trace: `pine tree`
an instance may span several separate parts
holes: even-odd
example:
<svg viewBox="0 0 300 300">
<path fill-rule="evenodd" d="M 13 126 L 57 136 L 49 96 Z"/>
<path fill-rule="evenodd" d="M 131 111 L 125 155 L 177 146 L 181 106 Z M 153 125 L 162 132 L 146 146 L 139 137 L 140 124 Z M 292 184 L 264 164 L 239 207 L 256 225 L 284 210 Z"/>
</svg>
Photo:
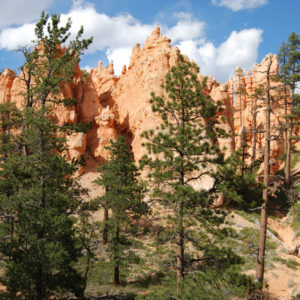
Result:
<svg viewBox="0 0 300 300">
<path fill-rule="evenodd" d="M 173 243 L 177 249 L 176 258 L 176 264 L 178 299 L 182 296 L 181 283 L 185 274 L 185 268 L 188 264 L 185 254 L 187 241 L 194 241 L 199 250 L 205 251 L 205 247 L 209 247 L 210 242 L 206 230 L 212 230 L 212 224 L 217 225 L 223 222 L 224 218 L 220 215 L 220 211 L 213 211 L 210 207 L 215 205 L 217 178 L 211 187 L 203 187 L 197 191 L 193 188 L 193 184 L 207 176 L 215 178 L 215 166 L 223 162 L 223 157 L 218 146 L 217 137 L 226 134 L 216 126 L 218 121 L 216 115 L 221 109 L 218 102 L 217 106 L 209 97 L 204 94 L 205 79 L 201 84 L 197 76 L 198 68 L 194 63 L 186 61 L 183 56 L 179 56 L 178 65 L 174 66 L 166 76 L 164 87 L 167 95 L 163 96 L 156 96 L 153 92 L 151 97 L 152 110 L 161 116 L 162 122 L 158 129 L 144 132 L 143 136 L 146 140 L 145 145 L 150 154 L 143 157 L 141 165 L 149 167 L 149 176 L 153 186 L 152 191 L 153 198 L 157 200 L 161 207 L 170 212 L 167 217 L 171 234 L 174 238 Z M 192 228 L 201 223 L 200 237 L 197 242 Z"/>
<path fill-rule="evenodd" d="M 251 96 L 252 100 L 251 111 L 251 115 L 253 123 L 253 125 L 251 129 L 253 135 L 252 138 L 251 164 L 250 168 L 252 173 L 254 174 L 257 166 L 260 165 L 261 161 L 261 156 L 258 155 L 257 150 L 257 140 L 258 134 L 263 132 L 260 128 L 257 123 L 257 119 L 258 111 L 261 107 L 260 103 L 258 102 L 263 101 L 264 95 L 264 86 L 260 86 L 256 88 Z"/>
<path fill-rule="evenodd" d="M 283 84 L 284 91 L 285 111 L 286 124 L 285 143 L 285 176 L 286 186 L 289 187 L 291 183 L 291 164 L 292 142 L 293 138 L 294 128 L 298 125 L 297 118 L 300 112 L 299 105 L 299 96 L 296 92 L 297 84 L 300 80 L 300 40 L 299 36 L 293 31 L 289 37 L 288 43 L 283 43 L 279 50 L 279 61 L 281 65 L 280 72 L 280 78 Z M 290 96 L 290 101 L 288 101 L 288 93 Z"/>
<path fill-rule="evenodd" d="M 241 176 L 243 177 L 246 171 L 247 171 L 247 167 L 246 160 L 249 155 L 248 152 L 248 135 L 246 127 L 244 127 L 242 128 L 241 137 L 241 146 L 240 144 L 241 152 L 241 165 Z"/>
<path fill-rule="evenodd" d="M 235 71 L 235 76 L 238 80 L 238 86 L 236 87 L 235 96 L 236 94 L 235 98 L 236 102 L 239 102 L 239 111 L 240 123 L 240 127 L 243 128 L 245 123 L 244 120 L 243 113 L 242 113 L 244 108 L 243 107 L 243 99 L 245 95 L 247 95 L 246 89 L 245 88 L 242 82 L 243 74 L 243 72 L 241 68 L 239 67 L 237 67 Z"/>
<path fill-rule="evenodd" d="M 26 84 L 25 101 L 25 106 L 22 112 L 19 130 L 14 133 L 13 152 L 5 152 L 6 158 L 1 164 L 0 175 L 1 179 L 0 183 L 1 215 L 6 214 L 13 220 L 9 227 L 3 221 L 0 225 L 1 229 L 1 239 L 0 250 L 5 259 L 4 274 L 4 283 L 7 288 L 8 297 L 13 300 L 20 291 L 24 299 L 48 299 L 50 295 L 70 292 L 79 297 L 83 296 L 84 286 L 84 281 L 73 265 L 81 254 L 81 250 L 77 243 L 74 225 L 76 221 L 75 215 L 80 211 L 82 190 L 72 177 L 76 169 L 75 165 L 67 162 L 61 154 L 65 148 L 65 140 L 62 136 L 60 129 L 52 120 L 53 106 L 59 103 L 57 95 L 61 92 L 62 84 L 72 80 L 80 55 L 92 40 L 80 40 L 81 30 L 74 41 L 70 42 L 63 51 L 60 45 L 67 43 L 71 24 L 70 19 L 64 27 L 59 27 L 60 16 L 53 15 L 50 20 L 43 12 L 40 20 L 36 25 L 37 46 L 33 49 L 24 50 L 25 64 L 21 69 L 21 77 Z M 60 102 L 67 104 L 69 99 L 64 99 Z M 43 32 L 47 27 L 47 33 Z"/>
<path fill-rule="evenodd" d="M 289 151 L 290 146 L 288 140 L 288 130 L 290 121 L 288 116 L 288 112 L 290 105 L 289 101 L 288 100 L 289 91 L 288 82 L 288 72 L 287 68 L 288 52 L 288 46 L 286 42 L 283 42 L 280 47 L 278 54 L 278 58 L 280 65 L 279 76 L 280 80 L 282 83 L 283 94 L 284 100 L 284 129 L 284 137 L 285 167 L 285 180 L 289 182 L 290 166 L 290 149 Z"/>
<path fill-rule="evenodd" d="M 123 136 L 118 136 L 116 143 L 111 140 L 109 148 L 107 147 L 110 152 L 110 158 L 108 162 L 100 167 L 102 174 L 95 182 L 105 188 L 105 194 L 99 198 L 99 203 L 111 212 L 110 218 L 106 220 L 107 240 L 108 251 L 110 254 L 110 261 L 113 267 L 114 273 L 114 285 L 120 285 L 120 269 L 125 268 L 131 262 L 139 258 L 131 251 L 134 235 L 132 236 L 128 233 L 136 231 L 136 228 L 132 230 L 138 220 L 148 212 L 148 208 L 145 202 L 143 202 L 144 194 L 144 185 L 138 181 L 138 170 L 133 161 L 133 155 Z"/>
<path fill-rule="evenodd" d="M 265 126 L 264 149 L 264 156 L 263 169 L 264 167 L 263 180 L 264 187 L 263 192 L 263 202 L 261 208 L 260 232 L 259 239 L 259 245 L 257 261 L 256 275 L 256 279 L 262 284 L 264 279 L 264 266 L 265 258 L 266 236 L 268 213 L 268 206 L 270 195 L 269 196 L 270 176 L 270 151 L 271 129 L 270 123 L 271 111 L 271 99 L 272 101 L 271 92 L 271 82 L 272 80 L 270 71 L 273 60 L 273 55 L 270 55 L 268 64 L 266 72 L 266 84 L 264 92 L 263 90 L 266 109 L 265 110 Z"/>
</svg>

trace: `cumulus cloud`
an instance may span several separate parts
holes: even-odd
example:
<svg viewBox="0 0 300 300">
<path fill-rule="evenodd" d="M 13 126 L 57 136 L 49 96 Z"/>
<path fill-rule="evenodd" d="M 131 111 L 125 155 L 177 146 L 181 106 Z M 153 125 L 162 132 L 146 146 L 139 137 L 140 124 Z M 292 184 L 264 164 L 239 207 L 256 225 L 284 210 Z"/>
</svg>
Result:
<svg viewBox="0 0 300 300">
<path fill-rule="evenodd" d="M 177 22 L 172 28 L 164 24 L 159 24 L 162 29 L 162 33 L 172 39 L 173 44 L 178 46 L 184 54 L 186 54 L 200 66 L 201 73 L 207 75 L 213 75 L 218 81 L 226 81 L 238 63 L 242 68 L 249 68 L 256 62 L 258 47 L 261 41 L 262 31 L 259 29 L 246 29 L 239 32 L 233 31 L 227 40 L 217 47 L 213 43 L 206 41 L 205 32 L 206 23 L 192 18 L 188 13 L 177 13 L 175 16 Z M 92 53 L 98 51 L 103 51 L 109 61 L 114 61 L 115 74 L 120 74 L 124 64 L 129 65 L 131 50 L 136 43 L 143 43 L 150 34 L 157 24 L 144 24 L 129 14 L 124 14 L 111 17 L 102 13 L 97 12 L 91 4 L 87 4 L 83 5 L 81 0 L 76 0 L 68 13 L 61 15 L 61 22 L 66 22 L 69 17 L 72 19 L 72 35 L 74 36 L 82 24 L 84 27 L 84 37 L 88 37 L 93 36 L 94 40 L 87 53 Z M 10 28 L 4 28 L 0 33 L 0 49 L 14 50 L 29 43 L 34 39 L 34 24 L 29 23 L 18 27 Z"/>
<path fill-rule="evenodd" d="M 45 10 L 54 0 L 28 0 L 24 1 L 16 0 L 8 0 L 6 1 L 1 1 L 0 20 L 0 28 L 12 25 L 17 25 L 32 21 L 40 16 L 42 10 Z"/>
<path fill-rule="evenodd" d="M 93 68 L 88 65 L 84 66 L 83 68 L 81 68 L 89 73 L 91 70 Z"/>
<path fill-rule="evenodd" d="M 267 0 L 211 0 L 212 4 L 219 6 L 223 6 L 228 8 L 234 11 L 237 11 L 246 9 L 250 9 L 265 5 L 266 3 L 267 5 Z"/>
<path fill-rule="evenodd" d="M 174 15 L 174 17 L 178 19 L 178 21 L 176 25 L 169 29 L 166 29 L 164 33 L 168 37 L 174 42 L 186 40 L 192 40 L 197 39 L 204 35 L 205 31 L 205 27 L 206 25 L 205 23 L 198 20 L 192 19 L 191 15 L 186 13 L 179 13 Z"/>
<path fill-rule="evenodd" d="M 112 61 L 114 65 L 114 68 L 115 74 L 121 74 L 122 69 L 124 65 L 128 66 L 130 62 L 130 57 L 132 50 L 131 46 L 127 48 L 121 48 L 113 49 L 109 49 L 106 51 L 106 55 L 109 61 Z"/>
<path fill-rule="evenodd" d="M 259 43 L 262 41 L 262 30 L 253 28 L 251 29 L 246 29 L 239 32 L 233 31 L 226 41 L 224 41 L 218 48 L 210 42 L 202 43 L 192 40 L 180 42 L 178 46 L 181 52 L 187 55 L 199 65 L 201 74 L 206 75 L 213 75 L 218 81 L 226 81 L 230 75 L 232 75 L 234 70 L 238 65 L 245 69 L 250 69 L 257 60 Z"/>
<path fill-rule="evenodd" d="M 63 14 L 61 17 L 61 21 L 66 21 L 69 16 L 72 20 L 72 30 L 74 34 L 78 31 L 82 24 L 84 28 L 84 37 L 88 37 L 93 36 L 94 40 L 88 51 L 91 52 L 106 50 L 108 48 L 114 49 L 118 48 L 131 47 L 137 43 L 142 41 L 150 34 L 153 29 L 153 25 L 143 24 L 128 14 L 123 15 L 119 15 L 115 17 L 110 17 L 104 14 L 97 12 L 93 6 L 89 5 L 85 6 L 77 5 L 67 14 Z"/>
<path fill-rule="evenodd" d="M 35 38 L 34 31 L 35 25 L 33 24 L 25 24 L 21 26 L 16 28 L 7 28 L 3 30 L 0 34 L 0 47 L 7 50 L 16 50 L 25 46 L 26 46 L 30 45 L 32 40 Z"/>
</svg>

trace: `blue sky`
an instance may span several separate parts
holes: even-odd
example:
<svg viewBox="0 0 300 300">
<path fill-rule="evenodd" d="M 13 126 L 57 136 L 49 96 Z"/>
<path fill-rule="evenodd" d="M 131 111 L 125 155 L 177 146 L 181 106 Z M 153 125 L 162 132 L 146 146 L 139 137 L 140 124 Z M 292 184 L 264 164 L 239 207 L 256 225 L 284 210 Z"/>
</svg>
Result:
<svg viewBox="0 0 300 300">
<path fill-rule="evenodd" d="M 145 40 L 158 24 L 161 28 L 161 32 L 172 39 L 172 44 L 178 46 L 182 52 L 197 62 L 203 75 L 211 75 L 221 82 L 228 80 L 237 65 L 245 69 L 252 68 L 253 64 L 261 61 L 263 57 L 269 53 L 277 53 L 279 47 L 282 42 L 288 39 L 289 34 L 293 31 L 299 34 L 300 23 L 299 18 L 300 0 L 158 0 L 40 0 L 0 0 L 1 7 L 0 14 L 0 69 L 10 68 L 15 70 L 24 62 L 21 53 L 15 50 L 29 43 L 34 37 L 33 31 L 34 25 L 43 9 L 50 14 L 55 13 L 61 14 L 63 23 L 69 15 L 73 21 L 73 33 L 77 31 L 80 25 L 84 25 L 86 37 L 93 36 L 94 42 L 82 59 L 80 64 L 82 68 L 96 67 L 98 61 L 102 60 L 104 65 L 113 60 L 116 74 L 119 73 L 123 65 L 129 63 L 131 48 L 137 43 L 143 44 Z"/>
</svg>

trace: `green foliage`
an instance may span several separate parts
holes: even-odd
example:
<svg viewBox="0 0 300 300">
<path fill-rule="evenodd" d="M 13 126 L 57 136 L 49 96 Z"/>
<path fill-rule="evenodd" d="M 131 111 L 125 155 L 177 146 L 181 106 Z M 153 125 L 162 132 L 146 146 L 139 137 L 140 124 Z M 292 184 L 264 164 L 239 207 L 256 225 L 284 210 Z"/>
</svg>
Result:
<svg viewBox="0 0 300 300">
<path fill-rule="evenodd" d="M 300 265 L 297 261 L 290 259 L 286 260 L 278 257 L 274 259 L 274 260 L 279 262 L 285 265 L 289 268 L 293 270 L 296 270 Z"/>
<path fill-rule="evenodd" d="M 0 176 L 6 180 L 0 180 L 1 215 L 4 217 L 9 215 L 10 223 L 1 223 L 2 242 L 0 246 L 1 253 L 6 258 L 4 282 L 8 290 L 8 294 L 13 298 L 19 290 L 29 299 L 42 299 L 60 290 L 72 290 L 78 295 L 82 294 L 83 281 L 72 265 L 80 254 L 80 250 L 77 246 L 73 226 L 76 220 L 73 216 L 79 210 L 81 189 L 70 177 L 76 169 L 59 155 L 53 153 L 53 149 L 63 150 L 63 140 L 56 137 L 56 127 L 47 116 L 43 116 L 40 111 L 34 111 L 25 109 L 24 116 L 26 127 L 22 133 L 22 142 L 26 144 L 27 156 L 19 153 L 9 155 L 2 167 Z M 78 282 L 77 287 L 73 286 L 72 281 Z"/>
<path fill-rule="evenodd" d="M 168 94 L 168 99 L 152 94 L 151 102 L 153 111 L 158 113 L 162 118 L 163 122 L 155 132 L 153 131 L 144 132 L 143 135 L 148 141 L 145 146 L 150 154 L 155 156 L 144 156 L 141 162 L 142 166 L 148 165 L 151 171 L 149 177 L 156 183 L 162 183 L 168 186 L 168 189 L 155 188 L 153 195 L 159 199 L 160 203 L 169 207 L 175 210 L 176 205 L 180 202 L 187 206 L 198 205 L 202 202 L 204 207 L 214 200 L 213 193 L 197 192 L 191 187 L 190 183 L 201 178 L 205 175 L 209 175 L 214 173 L 209 166 L 223 161 L 218 146 L 211 141 L 216 141 L 217 135 L 224 135 L 226 134 L 215 126 L 217 122 L 215 117 L 217 112 L 221 110 L 220 106 L 216 106 L 210 98 L 204 95 L 203 90 L 205 82 L 201 85 L 197 77 L 197 68 L 195 64 L 184 61 L 184 58 L 180 56 L 178 66 L 172 68 L 166 77 L 165 89 Z M 155 154 L 160 154 L 159 159 Z"/>
<path fill-rule="evenodd" d="M 282 81 L 289 86 L 292 92 L 291 95 L 292 101 L 296 100 L 294 98 L 295 95 L 296 83 L 300 81 L 300 40 L 299 35 L 294 32 L 292 32 L 289 37 L 288 42 L 283 42 L 279 50 L 279 54 L 278 55 L 280 64 L 281 62 L 280 74 Z M 292 105 L 293 107 L 293 102 Z"/>
<path fill-rule="evenodd" d="M 292 300 L 300 300 L 300 294 L 297 295 L 292 298 Z"/>
<path fill-rule="evenodd" d="M 79 61 L 80 57 L 92 41 L 92 38 L 86 40 L 80 39 L 83 33 L 83 28 L 80 29 L 74 40 L 68 41 L 70 35 L 71 21 L 69 18 L 65 26 L 60 27 L 60 16 L 53 14 L 49 20 L 48 15 L 42 12 L 41 16 L 35 27 L 36 41 L 37 46 L 33 49 L 22 49 L 25 59 L 25 64 L 21 69 L 21 78 L 25 81 L 27 88 L 26 95 L 26 107 L 32 107 L 37 103 L 43 105 L 47 103 L 56 103 L 60 100 L 58 97 L 61 92 L 62 83 L 72 82 L 75 74 L 75 68 Z M 70 104 L 68 99 L 63 100 Z M 64 48 L 60 47 L 64 44 Z"/>
<path fill-rule="evenodd" d="M 300 159 L 300 153 L 298 152 L 294 153 L 292 153 L 291 158 L 291 168 L 293 169 L 299 161 Z"/>
<path fill-rule="evenodd" d="M 0 156 L 1 154 L 0 162 L 5 161 L 9 153 L 17 152 L 18 145 L 16 145 L 16 141 L 14 133 L 21 127 L 21 123 L 22 121 L 21 116 L 21 112 L 16 108 L 15 104 L 7 102 L 9 103 L 0 103 L 0 124 L 1 128 L 0 139 Z"/>
<path fill-rule="evenodd" d="M 115 272 L 119 272 L 119 268 L 123 269 L 127 269 L 130 264 L 139 262 L 140 258 L 132 249 L 139 246 L 134 238 L 139 234 L 138 223 L 141 217 L 148 213 L 148 207 L 143 200 L 145 190 L 144 185 L 138 181 L 138 170 L 134 163 L 131 150 L 128 146 L 124 137 L 119 135 L 116 142 L 111 141 L 108 149 L 110 153 L 110 158 L 107 164 L 100 166 L 101 176 L 95 182 L 105 188 L 105 194 L 97 200 L 102 208 L 110 210 L 111 214 L 105 225 L 107 229 L 108 237 L 108 241 L 107 250 L 110 255 L 110 263 L 115 268 Z M 119 285 L 119 278 L 115 278 L 115 283 Z"/>
<path fill-rule="evenodd" d="M 67 134 L 69 134 L 75 131 L 76 132 L 82 132 L 86 133 L 88 130 L 92 129 L 92 122 L 88 123 L 84 123 L 81 122 L 74 124 L 64 124 L 60 129 L 66 133 Z"/>
<path fill-rule="evenodd" d="M 142 136 L 147 140 L 145 144 L 149 154 L 144 156 L 141 161 L 141 166 L 149 168 L 149 177 L 151 185 L 152 200 L 164 209 L 165 218 L 160 224 L 164 224 L 156 241 L 156 256 L 161 255 L 161 259 L 168 270 L 162 272 L 170 272 L 166 280 L 166 287 L 158 291 L 156 290 L 149 294 L 145 299 L 172 299 L 178 296 L 187 299 L 217 299 L 224 299 L 224 291 L 218 282 L 218 289 L 208 282 L 218 273 L 223 273 L 218 269 L 222 266 L 226 269 L 242 263 L 239 257 L 226 248 L 217 245 L 221 245 L 224 238 L 234 234 L 229 227 L 220 227 L 224 222 L 226 213 L 219 209 L 212 209 L 221 191 L 229 197 L 237 198 L 237 193 L 234 189 L 241 183 L 235 177 L 238 168 L 237 157 L 232 157 L 225 163 L 223 155 L 217 145 L 217 137 L 228 137 L 227 133 L 218 127 L 219 119 L 216 115 L 222 111 L 219 103 L 215 104 L 203 91 L 205 87 L 205 80 L 201 83 L 197 76 L 198 69 L 194 63 L 190 63 L 180 56 L 177 66 L 172 67 L 165 80 L 166 96 L 157 96 L 152 93 L 151 103 L 153 111 L 159 114 L 162 119 L 161 125 L 154 130 L 144 132 Z M 195 184 L 207 177 L 211 177 L 212 183 L 210 187 L 193 188 Z M 173 278 L 175 269 L 177 271 L 176 290 L 174 281 L 167 281 Z M 231 182 L 231 191 L 227 179 L 235 178 L 236 183 Z M 205 298 L 206 293 L 212 297 Z M 189 275 L 190 272 L 198 275 Z M 159 266 L 159 271 L 164 266 Z"/>
<path fill-rule="evenodd" d="M 202 262 L 188 274 L 184 278 L 180 283 L 181 292 L 181 297 L 183 300 L 194 299 L 206 300 L 211 299 L 231 299 L 235 296 L 242 297 L 246 295 L 250 295 L 257 287 L 253 280 L 248 276 L 241 274 L 240 265 L 243 261 L 228 248 L 219 249 L 213 246 L 210 251 L 204 255 Z M 169 276 L 167 280 L 162 281 L 159 286 L 154 285 L 150 287 L 150 292 L 145 295 L 136 297 L 139 299 L 176 299 L 176 282 L 174 276 Z"/>
<path fill-rule="evenodd" d="M 256 207 L 260 205 L 262 200 L 262 193 L 263 185 L 256 180 L 256 175 L 252 173 L 243 166 L 242 161 L 242 157 L 241 148 L 226 159 L 224 164 L 218 166 L 218 171 L 216 175 L 216 180 L 218 188 L 222 193 L 227 204 L 231 203 L 242 209 L 247 209 Z"/>
<path fill-rule="evenodd" d="M 291 208 L 288 214 L 288 222 L 293 228 L 295 232 L 296 237 L 300 237 L 300 203 L 299 201 L 295 203 L 294 202 L 294 207 Z"/>
<path fill-rule="evenodd" d="M 78 34 L 75 40 L 70 42 L 65 51 L 61 50 L 60 45 L 66 43 L 69 36 L 70 21 L 63 27 L 59 27 L 59 16 L 53 15 L 48 23 L 48 16 L 42 13 L 40 21 L 36 25 L 37 46 L 33 49 L 24 49 L 25 64 L 22 68 L 21 78 L 26 83 L 25 106 L 21 113 L 12 104 L 0 105 L 0 119 L 2 131 L 0 146 L 2 162 L 0 170 L 0 216 L 2 220 L 0 224 L 0 250 L 4 263 L 4 275 L 1 280 L 7 288 L 6 296 L 10 299 L 15 299 L 17 293 L 21 293 L 24 299 L 47 299 L 54 294 L 60 297 L 66 292 L 82 298 L 85 284 L 84 280 L 75 268 L 74 264 L 82 254 L 75 232 L 77 217 L 81 212 L 81 196 L 84 192 L 72 177 L 76 169 L 75 165 L 67 162 L 64 157 L 60 155 L 65 149 L 65 139 L 60 137 L 59 128 L 52 120 L 53 114 L 52 103 L 57 103 L 57 97 L 61 90 L 61 85 L 65 82 L 71 81 L 79 56 L 91 41 L 78 40 L 82 32 Z M 46 27 L 47 34 L 43 33 Z"/>
</svg>

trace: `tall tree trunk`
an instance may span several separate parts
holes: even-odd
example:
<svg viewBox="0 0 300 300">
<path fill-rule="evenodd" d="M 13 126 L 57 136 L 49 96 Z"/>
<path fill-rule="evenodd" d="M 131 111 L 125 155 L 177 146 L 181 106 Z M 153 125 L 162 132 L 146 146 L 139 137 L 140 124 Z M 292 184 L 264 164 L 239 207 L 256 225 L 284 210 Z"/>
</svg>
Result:
<svg viewBox="0 0 300 300">
<path fill-rule="evenodd" d="M 114 285 L 118 285 L 120 284 L 119 275 L 119 267 L 117 264 L 114 268 Z"/>
<path fill-rule="evenodd" d="M 86 264 L 83 279 L 84 277 L 85 282 L 86 282 L 90 266 L 90 257 L 89 255 L 86 261 Z"/>
<path fill-rule="evenodd" d="M 293 125 L 294 127 L 293 121 L 295 110 L 295 104 L 296 106 L 295 99 L 295 95 L 296 85 L 297 81 L 294 79 L 292 79 L 291 90 L 292 96 L 291 94 L 290 109 L 290 114 L 292 115 L 290 119 L 289 118 L 289 123 L 287 141 L 288 142 L 287 147 L 286 171 L 285 174 L 286 183 L 287 187 L 289 187 L 291 183 L 291 149 L 292 143 Z M 293 75 L 297 74 L 296 70 L 296 66 L 294 62 L 292 65 L 292 75 Z"/>
<path fill-rule="evenodd" d="M 239 94 L 239 98 L 240 102 L 239 100 L 240 104 L 240 128 L 243 128 L 243 122 L 242 107 L 242 95 L 240 90 Z"/>
<path fill-rule="evenodd" d="M 270 70 L 272 63 L 272 57 L 271 55 L 267 73 L 266 96 L 266 110 L 265 138 L 264 161 L 264 182 L 263 180 L 264 185 L 263 194 L 263 202 L 261 210 L 261 217 L 259 239 L 259 248 L 258 252 L 256 274 L 256 279 L 263 284 L 264 276 L 265 251 L 266 241 L 267 220 L 268 216 L 268 202 L 269 198 L 268 191 L 269 183 L 270 167 L 269 163 L 270 157 L 270 106 L 271 102 L 270 87 Z"/>
<path fill-rule="evenodd" d="M 103 231 L 102 240 L 104 245 L 107 244 L 108 238 L 108 227 L 107 223 L 108 219 L 108 203 L 106 199 L 105 201 L 104 206 L 104 210 L 103 225 L 104 223 L 103 227 Z"/>
<path fill-rule="evenodd" d="M 45 249 L 40 249 L 40 244 L 42 243 L 40 242 L 44 240 L 44 226 L 42 217 L 43 211 L 46 207 L 46 198 L 45 179 L 42 175 L 40 178 L 40 190 L 41 190 L 39 210 L 39 220 L 37 232 L 37 241 L 38 245 L 37 246 L 38 252 L 43 251 Z M 44 284 L 43 279 L 44 281 L 44 274 L 43 261 L 39 260 L 37 268 L 36 286 L 37 298 L 37 299 L 41 300 L 45 298 Z M 39 149 L 43 157 L 45 154 L 45 138 L 44 133 L 40 128 L 39 133 L 39 145 L 40 149 Z M 40 118 L 43 118 L 45 109 L 44 105 L 43 104 L 40 114 Z M 39 257 L 42 253 L 38 253 Z"/>
<path fill-rule="evenodd" d="M 256 159 L 256 152 L 257 136 L 257 124 L 256 115 L 256 111 L 254 112 L 253 129 L 253 137 L 252 154 L 251 171 L 251 173 L 253 173 Z M 254 109 L 256 110 L 256 106 Z"/>
<path fill-rule="evenodd" d="M 181 290 L 180 285 L 182 280 L 184 276 L 184 236 L 183 215 L 183 203 L 181 200 L 178 204 L 178 208 L 177 215 L 178 222 L 177 243 L 177 287 L 178 299 L 181 299 Z"/>
<path fill-rule="evenodd" d="M 184 276 L 184 237 L 183 210 L 184 203 L 181 199 L 177 204 L 177 260 L 177 264 L 176 268 L 177 268 L 176 272 L 177 278 L 177 292 L 178 296 L 177 299 L 181 299 L 182 298 L 181 294 L 181 290 L 180 288 L 181 282 Z M 184 159 L 184 154 L 182 151 L 178 151 L 181 158 L 180 182 L 183 187 L 186 183 L 185 182 L 185 168 L 183 163 Z M 186 114 L 184 105 L 182 105 L 181 111 L 181 115 L 180 126 L 184 133 L 185 125 L 185 114 Z"/>
<path fill-rule="evenodd" d="M 291 124 L 289 124 L 287 132 L 287 143 L 286 154 L 285 171 L 285 182 L 287 187 L 291 186 L 290 185 L 291 165 L 291 144 L 292 128 Z"/>
<path fill-rule="evenodd" d="M 290 171 L 291 161 L 291 139 L 292 131 L 291 124 L 288 117 L 286 117 L 286 123 L 287 127 L 284 135 L 285 139 L 285 153 L 286 155 L 284 172 L 285 174 L 285 180 L 286 186 L 289 186 L 290 184 L 290 177 L 291 169 Z M 285 86 L 284 88 L 284 104 L 285 116 L 289 115 L 288 114 L 288 105 L 287 90 Z"/>
<path fill-rule="evenodd" d="M 246 166 L 247 148 L 247 132 L 245 127 L 243 127 L 242 132 L 241 140 L 242 156 L 242 162 L 241 171 L 242 173 L 241 175 L 243 178 L 246 170 Z"/>
<path fill-rule="evenodd" d="M 39 267 L 38 268 L 36 282 L 35 281 L 36 287 L 36 298 L 34 299 L 39 300 L 45 299 L 44 298 L 43 285 L 42 283 L 43 271 L 41 266 Z"/>
<path fill-rule="evenodd" d="M 115 263 L 114 268 L 114 285 L 119 285 L 120 283 L 119 265 L 118 261 L 119 258 L 117 257 L 114 258 L 118 260 Z M 115 246 L 115 248 L 116 250 L 119 246 L 119 227 L 118 220 L 116 225 L 115 232 L 115 242 L 114 240 Z"/>
</svg>

